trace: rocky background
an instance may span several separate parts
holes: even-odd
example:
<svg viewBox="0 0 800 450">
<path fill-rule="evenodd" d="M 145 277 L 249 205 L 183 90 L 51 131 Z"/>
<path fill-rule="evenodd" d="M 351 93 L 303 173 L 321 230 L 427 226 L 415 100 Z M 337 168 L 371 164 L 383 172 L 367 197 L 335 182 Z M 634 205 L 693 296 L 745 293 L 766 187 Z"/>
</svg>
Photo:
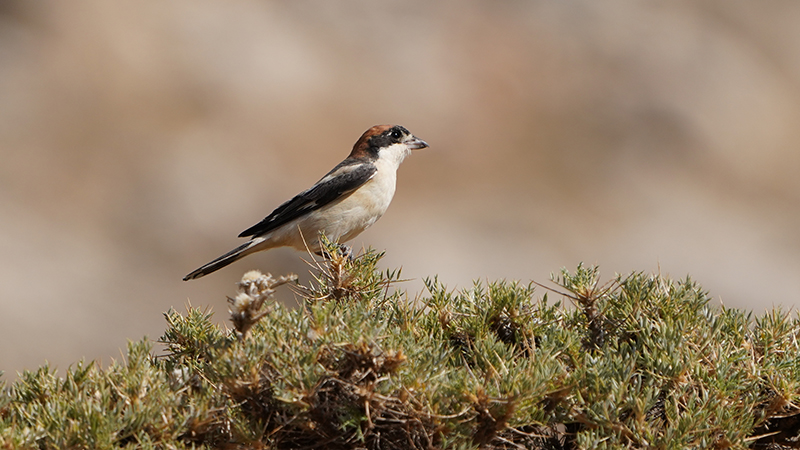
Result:
<svg viewBox="0 0 800 450">
<path fill-rule="evenodd" d="M 796 1 L 692 0 L 667 2 L 605 1 L 453 1 L 325 2 L 99 0 L 47 1 L 4 0 L 0 5 L 0 369 L 8 380 L 47 361 L 61 369 L 83 357 L 108 363 L 130 339 L 161 336 L 167 308 L 210 307 L 222 322 L 235 281 L 248 269 L 309 275 L 301 254 L 287 248 L 255 255 L 211 276 L 186 284 L 180 277 L 241 242 L 235 236 L 321 176 L 344 157 L 363 130 L 377 123 L 401 123 L 432 145 L 402 164 L 394 203 L 382 220 L 351 243 L 386 250 L 385 268 L 403 267 L 409 298 L 424 294 L 421 278 L 436 275 L 452 289 L 499 278 L 546 282 L 551 272 L 583 262 L 599 265 L 607 280 L 616 272 L 647 271 L 698 279 L 720 304 L 762 312 L 778 304 L 789 308 L 800 304 L 800 4 Z M 294 302 L 287 290 L 281 300 Z"/>
</svg>

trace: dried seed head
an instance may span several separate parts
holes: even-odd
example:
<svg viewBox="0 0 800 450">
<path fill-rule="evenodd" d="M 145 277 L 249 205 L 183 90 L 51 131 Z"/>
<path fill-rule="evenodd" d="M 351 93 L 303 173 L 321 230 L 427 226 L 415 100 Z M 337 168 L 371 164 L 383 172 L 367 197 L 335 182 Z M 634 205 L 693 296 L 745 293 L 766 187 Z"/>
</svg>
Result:
<svg viewBox="0 0 800 450">
<path fill-rule="evenodd" d="M 254 298 L 247 293 L 241 292 L 234 298 L 229 298 L 228 300 L 230 304 L 231 313 L 241 313 L 247 310 L 252 306 Z"/>
</svg>

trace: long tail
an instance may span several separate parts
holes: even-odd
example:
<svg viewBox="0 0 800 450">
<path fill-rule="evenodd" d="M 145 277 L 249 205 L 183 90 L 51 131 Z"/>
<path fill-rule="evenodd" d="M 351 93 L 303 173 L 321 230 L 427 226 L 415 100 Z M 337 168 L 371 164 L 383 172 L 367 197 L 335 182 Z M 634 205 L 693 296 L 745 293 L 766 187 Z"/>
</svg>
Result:
<svg viewBox="0 0 800 450">
<path fill-rule="evenodd" d="M 255 238 L 206 264 L 186 275 L 182 281 L 186 281 L 202 277 L 218 270 L 238 260 L 247 255 L 256 251 L 263 250 L 263 248 L 254 248 L 266 240 L 263 238 Z"/>
</svg>

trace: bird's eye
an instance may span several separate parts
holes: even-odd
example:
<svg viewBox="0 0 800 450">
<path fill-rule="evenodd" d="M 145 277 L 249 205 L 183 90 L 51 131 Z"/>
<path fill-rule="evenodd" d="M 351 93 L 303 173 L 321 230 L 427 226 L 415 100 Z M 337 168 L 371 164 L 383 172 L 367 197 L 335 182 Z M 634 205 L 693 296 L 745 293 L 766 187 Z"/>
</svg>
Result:
<svg viewBox="0 0 800 450">
<path fill-rule="evenodd" d="M 402 133 L 398 130 L 393 130 L 390 135 L 393 139 L 399 139 L 402 137 Z"/>
</svg>

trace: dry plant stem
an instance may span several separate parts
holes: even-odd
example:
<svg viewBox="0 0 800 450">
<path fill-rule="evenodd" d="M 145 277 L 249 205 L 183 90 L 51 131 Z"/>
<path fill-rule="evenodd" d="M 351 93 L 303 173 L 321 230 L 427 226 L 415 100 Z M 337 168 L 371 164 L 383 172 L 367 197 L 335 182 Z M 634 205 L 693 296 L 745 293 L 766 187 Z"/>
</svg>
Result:
<svg viewBox="0 0 800 450">
<path fill-rule="evenodd" d="M 234 298 L 228 297 L 229 307 L 232 322 L 239 338 L 243 339 L 251 328 L 260 320 L 269 313 L 269 309 L 263 309 L 264 303 L 273 296 L 276 288 L 284 284 L 297 281 L 297 275 L 291 274 L 275 278 L 269 273 L 263 275 L 260 271 L 254 270 L 244 274 L 241 281 L 237 283 L 239 292 Z"/>
</svg>

